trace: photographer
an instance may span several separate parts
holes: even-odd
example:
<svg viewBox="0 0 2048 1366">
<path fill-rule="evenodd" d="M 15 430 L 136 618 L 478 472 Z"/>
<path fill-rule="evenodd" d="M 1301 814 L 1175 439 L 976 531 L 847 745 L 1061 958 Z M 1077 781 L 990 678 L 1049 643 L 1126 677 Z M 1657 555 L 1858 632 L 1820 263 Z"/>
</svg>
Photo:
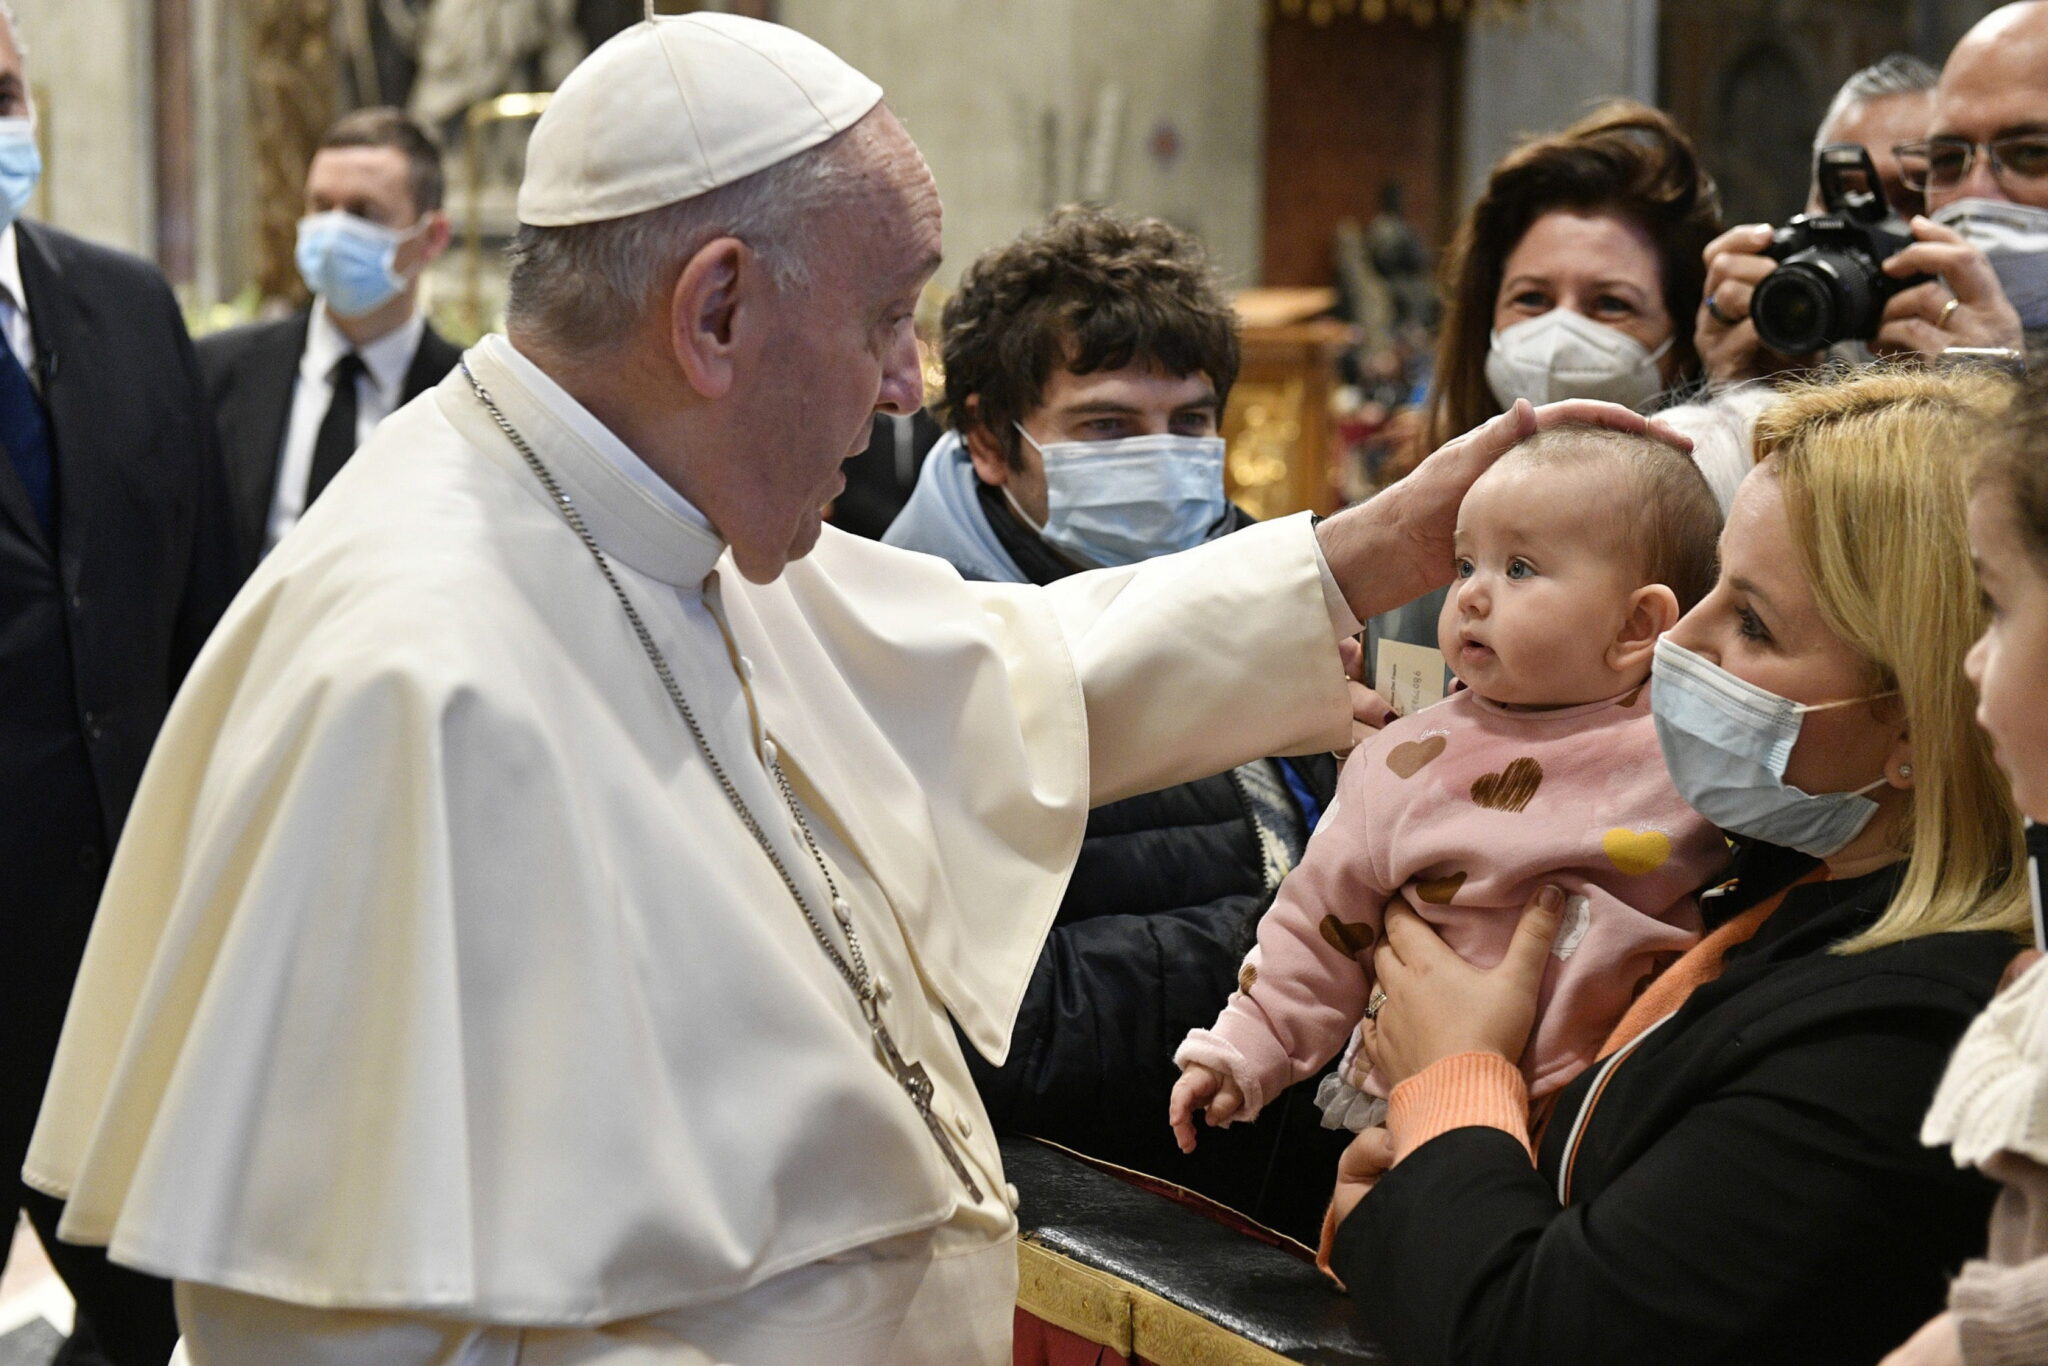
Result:
<svg viewBox="0 0 2048 1366">
<path fill-rule="evenodd" d="M 1929 138 L 1898 143 L 1900 177 L 1907 189 L 1922 191 L 1929 216 L 1910 220 L 1914 243 L 1883 261 L 1885 274 L 1897 280 L 1922 275 L 1934 277 L 1902 289 L 1888 300 L 1869 348 L 1878 355 L 1935 355 L 1954 347 L 2023 350 L 2029 328 L 2048 328 L 2048 296 L 2023 319 L 2011 296 L 2031 292 L 2018 286 L 2048 255 L 2048 82 L 2048 3 L 2029 1 L 2005 6 L 1978 23 L 1953 51 L 1936 86 Z M 1707 291 L 1697 322 L 1697 344 L 1710 377 L 1718 383 L 1738 381 L 1817 359 L 1774 353 L 1760 343 L 1749 313 L 1754 290 L 1779 264 L 1764 252 L 1773 239 L 1770 225 L 1745 225 L 1726 232 L 1707 249 Z M 1874 129 L 1823 128 L 1823 138 L 1861 134 L 1884 175 L 1882 133 Z"/>
</svg>

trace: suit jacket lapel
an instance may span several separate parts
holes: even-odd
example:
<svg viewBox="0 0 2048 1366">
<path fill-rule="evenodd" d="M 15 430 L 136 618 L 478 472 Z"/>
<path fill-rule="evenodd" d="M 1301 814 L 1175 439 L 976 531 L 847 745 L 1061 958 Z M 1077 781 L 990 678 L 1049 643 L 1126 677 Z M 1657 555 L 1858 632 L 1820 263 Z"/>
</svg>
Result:
<svg viewBox="0 0 2048 1366">
<path fill-rule="evenodd" d="M 309 310 L 280 323 L 278 335 L 250 348 L 243 379 L 234 388 L 219 417 L 227 458 L 239 467 L 233 478 L 242 543 L 252 566 L 261 550 L 276 492 L 280 461 L 310 322 Z"/>
</svg>

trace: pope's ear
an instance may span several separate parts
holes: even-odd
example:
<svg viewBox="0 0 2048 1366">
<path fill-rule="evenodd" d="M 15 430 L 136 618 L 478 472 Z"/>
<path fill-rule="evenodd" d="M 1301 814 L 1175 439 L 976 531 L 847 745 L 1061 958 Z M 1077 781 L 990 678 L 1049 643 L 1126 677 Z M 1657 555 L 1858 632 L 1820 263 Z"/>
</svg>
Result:
<svg viewBox="0 0 2048 1366">
<path fill-rule="evenodd" d="M 744 331 L 761 305 L 757 295 L 766 278 L 754 253 L 738 238 L 722 237 L 705 244 L 683 265 L 671 295 L 669 316 L 672 347 L 685 379 L 703 398 L 722 398 L 731 388 Z"/>
</svg>

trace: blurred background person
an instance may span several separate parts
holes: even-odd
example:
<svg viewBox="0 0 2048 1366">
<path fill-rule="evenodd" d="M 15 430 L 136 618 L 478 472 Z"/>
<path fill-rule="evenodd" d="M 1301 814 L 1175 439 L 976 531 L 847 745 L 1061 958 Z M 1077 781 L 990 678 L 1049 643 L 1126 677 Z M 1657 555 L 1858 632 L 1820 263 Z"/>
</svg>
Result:
<svg viewBox="0 0 2048 1366">
<path fill-rule="evenodd" d="M 1923 139 L 1932 119 L 1933 94 L 1940 72 L 1911 54 L 1893 53 L 1854 73 L 1836 93 L 1814 136 L 1815 173 L 1804 212 L 1813 215 L 1826 211 L 1817 172 L 1822 148 L 1839 143 L 1857 144 L 1869 152 L 1889 207 L 1903 220 L 1926 211 L 1923 175 L 1908 184 L 1896 148 Z M 1710 278 L 1696 323 L 1696 344 L 1711 379 L 1735 381 L 1815 363 L 1819 357 L 1785 357 L 1762 345 L 1746 312 L 1749 292 L 1778 265 L 1775 259 L 1740 249 L 1769 241 L 1767 225 L 1744 224 L 1730 229 L 1706 248 Z M 1837 352 L 1850 363 L 1863 363 L 1873 358 L 1865 342 L 1841 342 Z"/>
<path fill-rule="evenodd" d="M 197 350 L 222 441 L 246 571 L 288 531 L 379 421 L 442 379 L 461 354 L 429 324 L 419 307 L 421 273 L 447 248 L 451 230 L 443 210 L 443 172 L 439 150 L 422 129 L 396 108 L 380 107 L 350 112 L 327 130 L 308 168 L 295 258 L 313 303 L 285 318 L 237 327 L 202 339 Z"/>
<path fill-rule="evenodd" d="M 19 1174 L 103 880 L 151 745 L 177 685 L 231 594 L 238 551 L 191 344 L 171 292 L 154 266 L 19 216 L 42 173 L 37 112 L 13 19 L 0 5 L 0 340 L 0 681 L 0 867 L 5 867 L 5 940 L 0 946 L 0 1156 L 18 1207 L 25 1209 L 78 1306 L 65 1363 L 163 1366 L 177 1337 L 168 1284 L 107 1262 L 104 1252 L 56 1242 L 60 1203 L 21 1184 Z"/>
<path fill-rule="evenodd" d="M 1923 197 L 1925 215 L 1909 222 L 1915 242 L 1885 259 L 1881 268 L 1893 279 L 1932 276 L 1889 297 L 1868 350 L 1876 354 L 1934 357 L 1953 347 L 2010 352 L 2018 362 L 2048 341 L 2048 2 L 2024 0 L 1994 10 L 1969 30 L 1949 55 L 1934 91 L 1926 132 L 1891 147 L 1902 187 Z M 1707 290 L 1698 321 L 1698 343 L 1716 382 L 1735 382 L 1810 362 L 1814 357 L 1786 356 L 1760 344 L 1750 317 L 1752 294 L 1779 264 L 1765 253 L 1774 232 L 1769 224 L 1747 224 L 1723 234 L 1709 249 Z M 1902 104 L 1872 126 L 1847 128 L 1874 138 L 1911 126 L 1911 104 Z"/>
</svg>

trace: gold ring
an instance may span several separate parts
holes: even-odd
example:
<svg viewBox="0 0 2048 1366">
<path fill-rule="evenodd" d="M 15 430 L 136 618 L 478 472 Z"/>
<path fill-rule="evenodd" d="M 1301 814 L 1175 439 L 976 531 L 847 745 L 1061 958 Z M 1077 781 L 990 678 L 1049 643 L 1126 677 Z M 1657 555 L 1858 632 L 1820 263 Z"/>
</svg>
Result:
<svg viewBox="0 0 2048 1366">
<path fill-rule="evenodd" d="M 1377 1016 L 1388 1000 L 1388 996 L 1383 988 L 1376 986 L 1363 1013 L 1364 1018 L 1368 1020 L 1375 1020 Z"/>
<path fill-rule="evenodd" d="M 1936 329 L 1943 329 L 1952 314 L 1958 308 L 1960 300 L 1952 295 L 1937 316 L 1934 323 Z"/>
</svg>

